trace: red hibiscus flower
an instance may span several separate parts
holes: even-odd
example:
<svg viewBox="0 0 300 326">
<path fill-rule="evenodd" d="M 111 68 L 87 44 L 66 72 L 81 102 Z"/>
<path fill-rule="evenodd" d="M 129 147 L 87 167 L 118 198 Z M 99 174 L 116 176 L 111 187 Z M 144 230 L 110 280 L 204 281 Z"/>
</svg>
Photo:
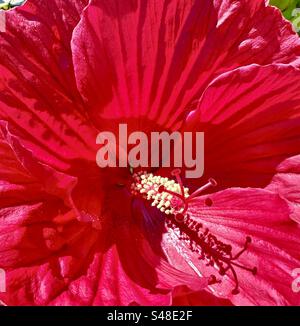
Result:
<svg viewBox="0 0 300 326">
<path fill-rule="evenodd" d="M 297 304 L 300 298 L 292 290 L 292 271 L 300 266 L 297 195 L 296 175 L 300 141 L 299 69 L 300 43 L 290 24 L 283 20 L 278 10 L 267 6 L 263 0 L 207 1 L 193 0 L 121 1 L 117 0 L 37 1 L 28 0 L 24 6 L 6 14 L 7 32 L 0 35 L 0 116 L 1 120 L 0 205 L 0 268 L 6 271 L 7 292 L 0 294 L 0 299 L 7 305 L 49 305 L 210 304 L 257 304 L 278 305 Z M 181 179 L 180 172 L 159 168 L 154 171 L 138 171 L 133 174 L 126 168 L 99 168 L 96 163 L 96 137 L 99 131 L 108 130 L 116 132 L 120 123 L 127 123 L 130 130 L 144 131 L 205 131 L 205 176 L 199 180 Z M 208 178 L 216 178 L 218 185 L 210 195 L 202 185 Z M 215 180 L 210 179 L 210 185 L 216 186 Z"/>
</svg>

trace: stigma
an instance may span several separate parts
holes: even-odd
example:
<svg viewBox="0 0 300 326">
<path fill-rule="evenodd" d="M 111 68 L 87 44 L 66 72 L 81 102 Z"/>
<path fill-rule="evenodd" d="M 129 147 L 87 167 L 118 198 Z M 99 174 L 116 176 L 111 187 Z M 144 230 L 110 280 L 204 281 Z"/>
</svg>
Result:
<svg viewBox="0 0 300 326">
<path fill-rule="evenodd" d="M 188 188 L 184 186 L 180 176 L 180 169 L 176 169 L 171 172 L 173 178 L 161 177 L 145 171 L 141 171 L 132 175 L 133 179 L 131 186 L 131 195 L 140 197 L 152 203 L 150 204 L 160 210 L 165 218 L 165 224 L 171 238 L 171 242 L 177 251 L 186 261 L 198 276 L 202 275 L 201 271 L 189 258 L 188 252 L 197 256 L 199 260 L 204 261 L 206 265 L 215 269 L 219 276 L 211 273 L 210 278 L 209 285 L 221 283 L 223 278 L 230 273 L 234 283 L 232 294 L 237 295 L 239 292 L 238 268 L 247 271 L 253 275 L 257 274 L 257 268 L 244 266 L 238 261 L 242 254 L 248 250 L 252 240 L 250 236 L 245 237 L 243 248 L 234 253 L 232 246 L 219 240 L 203 223 L 189 215 L 189 205 L 192 199 L 196 198 L 208 189 L 217 185 L 217 182 L 213 179 L 209 179 L 207 183 L 192 193 Z M 209 207 L 213 205 L 213 201 L 207 197 L 204 204 Z"/>
</svg>

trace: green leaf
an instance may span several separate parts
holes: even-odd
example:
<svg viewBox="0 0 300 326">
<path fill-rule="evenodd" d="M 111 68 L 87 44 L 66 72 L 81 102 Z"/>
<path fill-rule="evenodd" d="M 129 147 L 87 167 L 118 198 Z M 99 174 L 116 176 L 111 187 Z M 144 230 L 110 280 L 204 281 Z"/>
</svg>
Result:
<svg viewBox="0 0 300 326">
<path fill-rule="evenodd" d="M 292 0 L 271 0 L 269 4 L 277 7 L 282 11 L 286 10 L 291 4 L 291 3 L 296 1 Z"/>
<path fill-rule="evenodd" d="M 295 29 L 299 34 L 300 36 L 300 0 L 270 0 L 270 5 L 276 6 L 277 7 L 281 10 L 284 17 L 293 23 Z"/>
</svg>

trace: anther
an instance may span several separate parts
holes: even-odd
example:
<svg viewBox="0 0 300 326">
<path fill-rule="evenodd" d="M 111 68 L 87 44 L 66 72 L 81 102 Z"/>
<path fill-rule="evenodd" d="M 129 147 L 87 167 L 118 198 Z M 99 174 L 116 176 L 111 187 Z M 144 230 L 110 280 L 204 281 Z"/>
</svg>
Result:
<svg viewBox="0 0 300 326">
<path fill-rule="evenodd" d="M 208 285 L 213 285 L 221 282 L 221 281 L 217 279 L 215 275 L 211 274 L 213 275 L 210 275 L 208 282 Z"/>
<path fill-rule="evenodd" d="M 179 213 L 178 212 L 175 216 L 175 220 L 179 223 L 180 223 L 184 222 L 184 218 L 185 218 L 183 214 Z"/>
<path fill-rule="evenodd" d="M 213 204 L 213 202 L 211 198 L 206 198 L 205 201 L 205 205 L 209 207 L 211 207 Z"/>
<path fill-rule="evenodd" d="M 190 200 L 198 196 L 199 196 L 199 194 L 205 191 L 211 187 L 215 187 L 217 186 L 217 182 L 212 178 L 211 177 L 208 181 L 208 183 L 198 189 L 193 193 L 189 196 L 188 200 Z"/>
</svg>

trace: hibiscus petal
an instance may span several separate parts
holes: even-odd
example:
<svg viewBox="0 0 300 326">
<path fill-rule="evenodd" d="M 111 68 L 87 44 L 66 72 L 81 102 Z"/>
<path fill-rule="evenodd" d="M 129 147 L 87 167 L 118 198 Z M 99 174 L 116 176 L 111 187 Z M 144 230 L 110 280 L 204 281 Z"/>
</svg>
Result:
<svg viewBox="0 0 300 326">
<path fill-rule="evenodd" d="M 274 62 L 285 63 L 296 63 L 300 53 L 300 42 L 297 36 L 292 30 L 290 23 L 283 20 L 279 10 L 266 6 L 263 0 L 249 1 L 240 0 L 232 1 L 212 1 L 208 0 L 178 1 L 133 1 L 129 2 L 93 0 L 84 12 L 81 20 L 74 32 L 72 44 L 75 72 L 79 89 L 88 106 L 88 109 L 100 128 L 107 128 L 107 121 L 122 119 L 137 124 L 136 120 L 140 119 L 139 125 L 146 129 L 147 122 L 154 121 L 160 126 L 176 128 L 177 123 L 181 123 L 191 101 L 197 99 L 211 80 L 221 73 L 250 63 L 267 64 Z"/>
<path fill-rule="evenodd" d="M 7 305 L 44 305 L 48 304 L 67 289 L 69 283 L 84 272 L 87 261 L 90 256 L 90 248 L 93 247 L 99 232 L 93 229 L 88 224 L 77 222 L 75 213 L 69 213 L 62 200 L 54 197 L 46 193 L 42 178 L 37 178 L 29 173 L 26 169 L 26 165 L 34 162 L 28 154 L 23 159 L 22 163 L 16 159 L 16 154 L 3 137 L 0 143 L 1 162 L 0 169 L 0 266 L 6 273 L 6 283 L 7 289 L 6 293 L 1 293 L 0 298 Z M 42 170 L 42 165 L 35 162 L 35 166 Z M 52 174 L 48 171 L 45 175 L 49 178 Z M 79 295 L 76 302 L 82 302 Z M 20 155 L 20 147 L 17 151 Z M 10 166 L 5 166 L 8 162 Z"/>
<path fill-rule="evenodd" d="M 61 200 L 46 193 L 43 185 L 44 179 L 39 173 L 43 173 L 49 178 L 51 171 L 44 170 L 45 166 L 34 159 L 6 129 L 7 140 L 4 136 L 0 143 L 0 152 L 2 159 L 0 165 L 0 245 L 0 267 L 6 271 L 7 292 L 0 295 L 0 299 L 7 305 L 59 305 L 148 304 L 170 304 L 171 289 L 182 283 L 184 273 L 174 269 L 160 257 L 153 253 L 146 241 L 141 238 L 141 232 L 131 225 L 127 216 L 123 219 L 108 216 L 106 221 L 101 221 L 102 227 L 95 227 L 92 222 L 78 222 L 75 210 L 68 209 Z M 192 283 L 191 289 L 197 291 L 207 285 L 207 278 Z M 26 168 L 30 164 L 34 164 L 38 178 L 30 174 Z M 115 218 L 114 229 L 109 228 Z M 21 162 L 16 159 L 16 151 Z M 8 169 L 4 163 L 9 163 Z M 130 207 L 129 200 L 126 206 Z M 123 213 L 127 212 L 124 206 Z"/>
<path fill-rule="evenodd" d="M 24 304 L 43 303 L 47 302 L 45 296 L 50 295 L 61 281 L 55 283 L 44 280 L 45 265 L 50 263 L 54 253 L 69 242 L 70 236 L 74 237 L 75 232 L 59 234 L 53 221 L 59 212 L 63 213 L 67 209 L 61 200 L 46 193 L 45 188 L 41 180 L 30 174 L 26 168 L 31 157 L 27 155 L 20 162 L 17 158 L 14 151 L 16 147 L 12 148 L 0 132 L 1 139 L 0 144 L 1 163 L 0 168 L 0 236 L 0 267 L 6 271 L 6 279 L 7 291 L 1 295 L 1 300 L 7 304 Z M 22 148 L 18 147 L 18 153 L 22 152 Z M 38 268 L 44 265 L 43 270 Z M 50 269 L 47 274 L 51 275 Z"/>
<path fill-rule="evenodd" d="M 287 200 L 291 207 L 292 211 L 291 218 L 300 223 L 300 155 L 298 155 L 287 159 L 277 166 L 276 171 L 276 175 L 272 179 L 271 183 L 265 188 L 273 192 L 279 193 L 281 197 Z"/>
<path fill-rule="evenodd" d="M 182 288 L 177 291 L 177 292 L 173 294 L 173 298 L 172 305 L 177 306 L 232 306 L 232 304 L 229 300 L 225 299 L 219 298 L 210 293 L 206 291 L 202 291 L 189 293 L 190 292 L 184 293 L 186 291 Z"/>
<path fill-rule="evenodd" d="M 72 32 L 79 19 L 87 0 L 71 1 L 36 1 L 28 0 L 25 5 L 6 14 L 7 32 L 0 35 L 0 118 L 8 120 L 14 133 L 19 136 L 22 142 L 28 149 L 32 150 L 39 159 L 60 169 L 65 169 L 69 167 L 69 160 L 81 157 L 93 159 L 95 155 L 91 148 L 95 141 L 96 132 L 92 129 L 92 123 L 87 121 L 80 96 L 77 91 L 74 75 L 70 44 Z"/>
<path fill-rule="evenodd" d="M 0 200 L 0 207 L 13 207 L 19 204 L 31 203 L 35 200 L 40 201 L 46 196 L 39 181 L 27 172 L 24 168 L 19 161 L 17 161 L 14 153 L 12 149 L 5 140 L 0 130 L 0 155 L 1 159 L 0 164 L 0 191 L 1 195 Z M 18 218 L 18 215 L 15 217 Z"/>
<path fill-rule="evenodd" d="M 206 175 L 214 177 L 222 187 L 231 186 L 266 186 L 276 171 L 277 165 L 286 158 L 299 153 L 300 139 L 300 94 L 299 87 L 300 77 L 298 69 L 284 65 L 272 65 L 263 67 L 251 65 L 222 75 L 210 84 L 203 95 L 196 110 L 189 115 L 183 130 L 205 131 L 205 171 Z"/>
<path fill-rule="evenodd" d="M 57 171 L 51 167 L 40 162 L 33 156 L 32 152 L 23 147 L 17 137 L 10 133 L 7 123 L 0 120 L 0 132 L 2 132 L 2 139 L 5 145 L 3 155 L 3 157 L 10 157 L 11 161 L 16 165 L 23 170 L 33 178 L 39 182 L 40 186 L 40 192 L 44 191 L 52 195 L 57 196 L 65 200 L 65 202 L 70 204 L 71 200 L 71 193 L 77 182 L 76 178 Z M 3 167 L 3 171 L 6 171 L 6 167 Z"/>
<path fill-rule="evenodd" d="M 138 234 L 135 230 L 122 227 L 115 227 L 114 232 L 107 230 L 103 234 L 89 227 L 77 224 L 65 225 L 65 229 L 58 236 L 50 226 L 44 220 L 44 224 L 37 224 L 35 228 L 26 229 L 26 223 L 16 231 L 9 236 L 15 240 L 7 239 L 7 245 L 1 249 L 1 255 L 0 266 L 7 270 L 7 292 L 0 297 L 6 304 L 13 305 L 125 305 L 133 304 L 146 305 L 155 305 L 170 304 L 170 292 L 175 284 L 181 285 L 183 272 L 177 271 L 157 257 L 153 260 L 151 255 L 146 257 L 141 254 L 134 239 Z M 207 281 L 204 277 L 202 283 L 195 283 L 194 290 L 202 288 L 207 285 Z M 47 234 L 52 234 L 51 243 L 44 240 Z M 149 250 L 143 254 L 152 254 Z M 0 236 L 1 241 L 4 236 Z"/>
<path fill-rule="evenodd" d="M 6 277 L 7 291 L 0 296 L 3 301 L 9 305 L 48 305 L 55 304 L 60 305 L 67 304 L 63 299 L 67 292 L 73 293 L 73 303 L 78 305 L 87 303 L 91 304 L 92 296 L 84 296 L 84 292 L 86 288 L 83 284 L 76 292 L 71 290 L 73 285 L 79 278 L 84 278 L 86 274 L 91 261 L 95 254 L 95 244 L 98 240 L 98 233 L 87 225 L 80 225 L 79 222 L 74 222 L 64 226 L 63 230 L 55 228 L 58 227 L 52 222 L 54 216 L 49 215 L 49 206 L 47 211 L 37 212 L 39 216 L 39 220 L 34 226 L 28 225 L 23 220 L 23 227 L 16 225 L 16 230 L 12 233 L 15 241 L 10 240 L 5 248 L 1 248 L 1 265 L 6 272 Z M 40 213 L 52 218 L 43 222 L 40 217 Z"/>
<path fill-rule="evenodd" d="M 36 183 L 24 170 L 23 172 L 20 163 L 16 161 L 12 151 L 8 144 L 1 139 L 0 140 L 0 154 L 1 158 L 0 165 L 0 171 L 1 189 L 4 189 L 7 185 L 7 191 L 10 191 L 10 184 L 21 184 L 19 185 L 25 184 L 27 185 Z M 32 187 L 35 188 L 35 186 Z"/>
<path fill-rule="evenodd" d="M 61 199 L 48 194 L 52 192 L 58 194 L 59 186 L 52 188 L 51 176 L 56 175 L 64 191 L 66 191 L 62 185 L 62 173 L 59 178 L 57 172 L 36 161 L 30 153 L 21 146 L 16 137 L 9 133 L 4 123 L 2 130 L 4 134 L 0 133 L 0 152 L 1 156 L 0 171 L 0 267 L 5 270 L 7 291 L 0 296 L 4 303 L 10 305 L 45 305 L 50 303 L 55 297 L 64 292 L 70 281 L 83 273 L 86 260 L 89 256 L 90 248 L 94 244 L 95 236 L 99 234 L 88 225 L 77 222 L 75 213 L 70 214 Z M 30 174 L 28 170 L 34 171 L 35 175 Z M 34 169 L 27 169 L 29 165 Z M 77 297 L 78 303 L 81 297 Z"/>
<path fill-rule="evenodd" d="M 139 257 L 127 241 L 122 245 L 126 245 L 121 254 L 115 246 L 110 249 L 104 254 L 101 271 L 94 301 L 94 304 L 99 305 L 170 305 L 170 298 L 169 291 L 154 287 L 157 281 L 155 278 L 155 271 L 152 266 Z M 124 249 L 128 252 L 124 256 Z"/>
<path fill-rule="evenodd" d="M 250 268 L 257 267 L 257 275 L 238 267 L 234 267 L 238 278 L 240 293 L 236 295 L 231 295 L 233 275 L 229 271 L 226 277 L 220 276 L 221 284 L 213 285 L 211 289 L 214 294 L 221 297 L 228 298 L 235 304 L 240 305 L 248 304 L 259 305 L 292 305 L 299 304 L 298 295 L 292 291 L 292 271 L 300 265 L 300 253 L 299 229 L 296 223 L 289 219 L 289 207 L 278 195 L 265 190 L 232 188 L 224 191 L 209 195 L 213 203 L 212 207 L 207 207 L 204 203 L 207 196 L 193 200 L 189 206 L 189 212 L 192 218 L 202 222 L 218 240 L 231 245 L 234 254 L 239 252 L 244 246 L 246 237 L 250 236 L 252 240 L 247 249 L 235 262 Z M 202 263 L 202 270 L 204 275 L 212 272 Z"/>
</svg>

